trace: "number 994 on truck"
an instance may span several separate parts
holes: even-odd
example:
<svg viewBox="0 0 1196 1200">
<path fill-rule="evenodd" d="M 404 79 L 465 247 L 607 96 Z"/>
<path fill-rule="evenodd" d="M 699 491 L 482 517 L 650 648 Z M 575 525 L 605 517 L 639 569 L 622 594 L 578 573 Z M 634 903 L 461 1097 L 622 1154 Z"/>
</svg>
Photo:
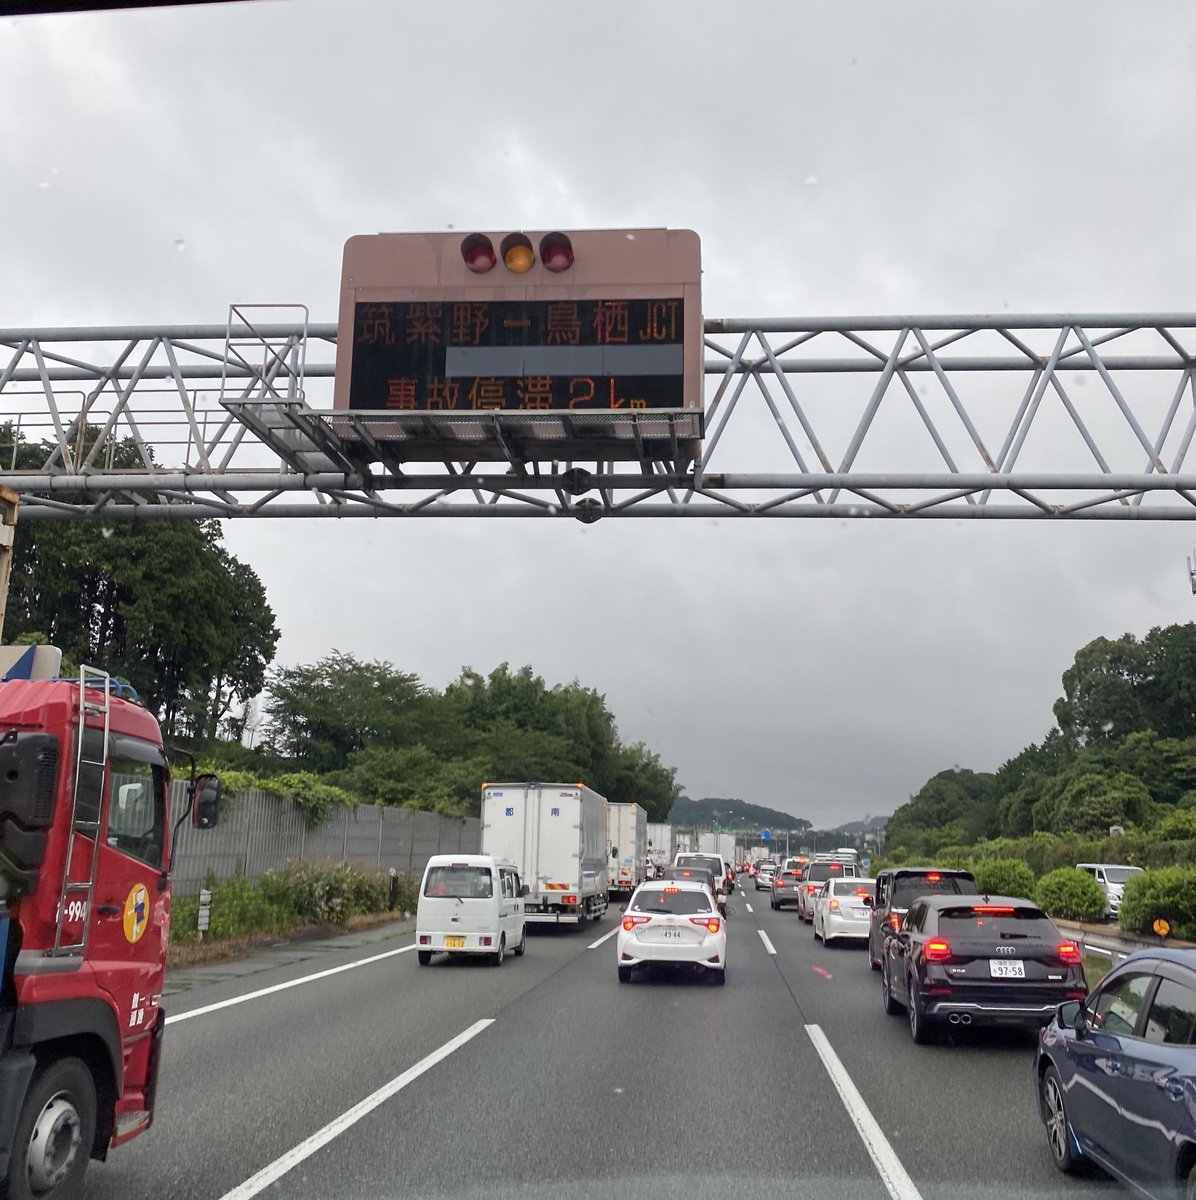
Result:
<svg viewBox="0 0 1196 1200">
<path fill-rule="evenodd" d="M 198 828 L 211 828 L 219 820 L 220 780 L 190 771 L 186 806 L 171 826 L 170 768 L 158 724 L 126 685 L 115 683 L 106 672 L 84 667 L 78 679 L 33 678 L 49 659 L 56 676 L 60 655 L 38 647 L 39 667 L 30 667 L 34 655 L 6 653 L 8 673 L 0 684 L 0 1199 L 21 1200 L 78 1195 L 86 1165 L 148 1129 L 153 1119 L 165 1017 L 161 1005 L 170 917 L 172 838 L 188 815 Z"/>
</svg>

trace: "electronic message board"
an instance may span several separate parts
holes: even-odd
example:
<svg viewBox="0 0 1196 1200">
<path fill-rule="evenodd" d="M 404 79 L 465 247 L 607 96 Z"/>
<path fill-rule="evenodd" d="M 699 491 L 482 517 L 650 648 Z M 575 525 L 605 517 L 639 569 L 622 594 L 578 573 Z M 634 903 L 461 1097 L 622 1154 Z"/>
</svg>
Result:
<svg viewBox="0 0 1196 1200">
<path fill-rule="evenodd" d="M 383 234 L 353 238 L 346 244 L 341 296 L 334 409 L 356 417 L 334 422 L 339 434 L 400 443 L 395 452 L 404 459 L 444 457 L 464 439 L 480 457 L 510 457 L 514 445 L 522 458 L 567 457 L 577 449 L 603 457 L 645 457 L 644 440 L 694 443 L 701 436 L 702 380 L 699 242 L 695 233 L 660 229 L 499 234 Z M 486 430 L 497 430 L 500 439 L 485 453 Z"/>
</svg>

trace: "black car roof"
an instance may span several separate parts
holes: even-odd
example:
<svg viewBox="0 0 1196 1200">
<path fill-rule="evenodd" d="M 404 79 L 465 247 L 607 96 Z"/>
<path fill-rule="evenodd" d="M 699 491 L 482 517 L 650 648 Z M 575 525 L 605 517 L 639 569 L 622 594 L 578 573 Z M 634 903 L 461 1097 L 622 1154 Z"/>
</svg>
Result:
<svg viewBox="0 0 1196 1200">
<path fill-rule="evenodd" d="M 984 894 L 968 895 L 948 894 L 923 896 L 918 902 L 936 909 L 964 907 L 986 906 L 1025 908 L 1032 908 L 1038 911 L 1042 911 L 1039 905 L 1027 898 Z"/>
<path fill-rule="evenodd" d="M 905 874 L 917 875 L 936 874 L 954 877 L 966 877 L 974 880 L 973 872 L 964 868 L 949 868 L 930 865 L 932 866 L 907 866 L 886 868 L 877 874 L 895 876 Z"/>
</svg>

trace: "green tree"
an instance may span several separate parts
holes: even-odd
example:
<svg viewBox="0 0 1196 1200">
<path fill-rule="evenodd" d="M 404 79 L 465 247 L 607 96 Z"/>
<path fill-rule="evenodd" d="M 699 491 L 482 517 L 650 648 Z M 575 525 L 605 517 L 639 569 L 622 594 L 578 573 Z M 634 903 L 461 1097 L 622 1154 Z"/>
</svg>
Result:
<svg viewBox="0 0 1196 1200">
<path fill-rule="evenodd" d="M 1184 738 L 1196 736 L 1196 622 L 1151 628 L 1142 643 L 1146 658 L 1147 679 L 1142 692 L 1151 727 L 1163 737 Z"/>
<path fill-rule="evenodd" d="M 335 649 L 317 663 L 274 670 L 268 681 L 266 708 L 270 721 L 268 737 L 273 748 L 301 769 L 317 772 L 342 771 L 348 764 L 351 755 L 373 743 L 394 742 L 405 710 L 424 691 L 416 675 L 402 672 L 386 661 L 366 662 Z"/>
<path fill-rule="evenodd" d="M 1125 735 L 1148 727 L 1148 707 L 1143 687 L 1149 675 L 1149 655 L 1146 647 L 1128 633 L 1115 641 L 1102 637 L 1096 638 L 1077 652 L 1073 664 L 1063 675 L 1064 696 L 1055 702 L 1054 713 L 1063 734 L 1075 744 L 1082 745 Z"/>
<path fill-rule="evenodd" d="M 1140 819 L 1148 811 L 1150 803 L 1149 793 L 1141 780 L 1124 772 L 1109 774 L 1084 772 L 1068 784 L 1054 812 L 1054 831 L 1058 833 L 1074 833 L 1082 835 L 1107 834 L 1110 826 Z"/>
</svg>

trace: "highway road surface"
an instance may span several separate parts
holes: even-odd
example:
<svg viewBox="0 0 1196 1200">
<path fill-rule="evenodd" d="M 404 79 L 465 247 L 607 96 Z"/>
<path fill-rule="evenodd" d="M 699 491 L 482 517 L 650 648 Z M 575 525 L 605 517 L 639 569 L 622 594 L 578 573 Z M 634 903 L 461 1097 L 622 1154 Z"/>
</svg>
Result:
<svg viewBox="0 0 1196 1200">
<path fill-rule="evenodd" d="M 958 1197 L 1105 1197 L 1123 1194 L 1107 1180 L 1067 1180 L 1051 1167 L 1034 1103 L 1031 1038 L 1014 1032 L 966 1031 L 934 1047 L 914 1047 L 904 1020 L 882 1015 L 878 982 L 861 949 L 824 949 L 792 911 L 770 912 L 766 892 L 740 891 L 731 903 L 727 987 L 676 975 L 619 985 L 615 968 L 616 911 L 586 929 L 532 931 L 525 958 L 509 957 L 500 969 L 470 960 L 417 966 L 410 925 L 293 946 L 240 965 L 172 973 L 164 1002 L 169 1019 L 157 1118 L 153 1130 L 89 1169 L 86 1194 L 96 1200 L 246 1200 L 256 1195 L 312 1200 L 345 1197 L 794 1197 L 953 1200 Z"/>
</svg>

